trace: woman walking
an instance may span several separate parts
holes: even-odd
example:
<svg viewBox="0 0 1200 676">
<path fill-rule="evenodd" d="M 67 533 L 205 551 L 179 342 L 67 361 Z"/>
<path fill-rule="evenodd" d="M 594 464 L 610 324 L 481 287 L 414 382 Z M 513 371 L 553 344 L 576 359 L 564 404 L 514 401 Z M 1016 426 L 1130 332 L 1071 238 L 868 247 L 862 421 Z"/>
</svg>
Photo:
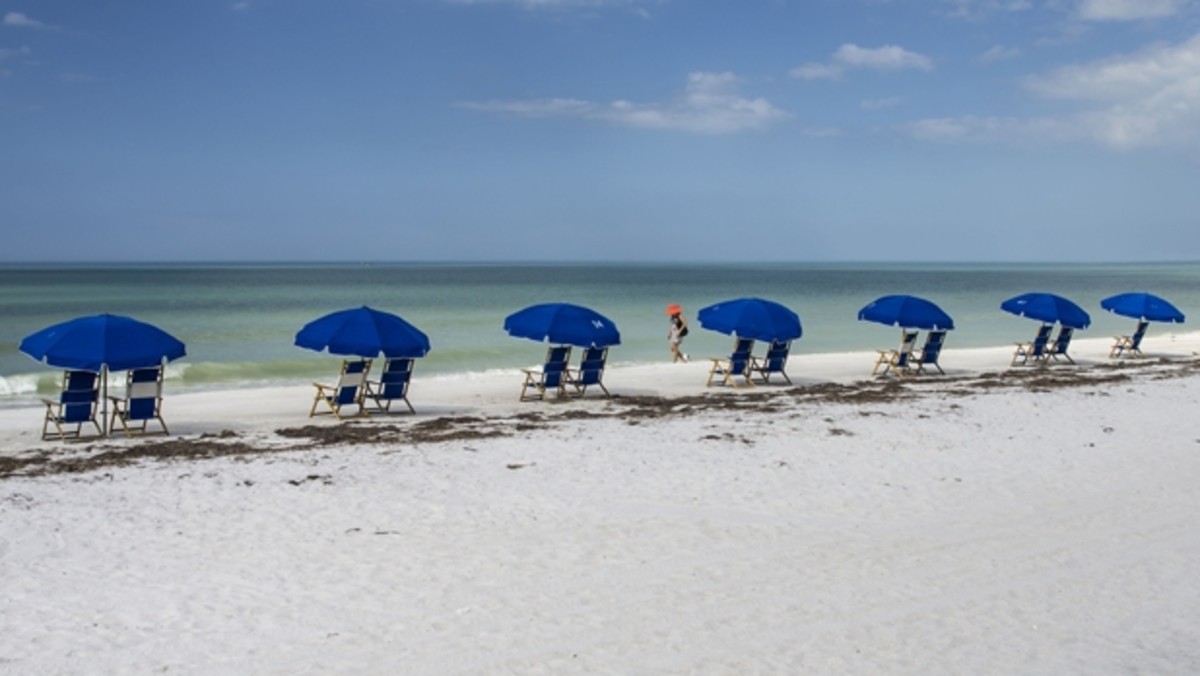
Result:
<svg viewBox="0 0 1200 676">
<path fill-rule="evenodd" d="M 667 336 L 673 363 L 681 361 L 686 363 L 688 359 L 687 354 L 681 351 L 681 342 L 688 332 L 687 323 L 682 314 L 682 307 L 673 303 L 667 306 L 666 312 L 669 318 L 670 324 Z"/>
</svg>

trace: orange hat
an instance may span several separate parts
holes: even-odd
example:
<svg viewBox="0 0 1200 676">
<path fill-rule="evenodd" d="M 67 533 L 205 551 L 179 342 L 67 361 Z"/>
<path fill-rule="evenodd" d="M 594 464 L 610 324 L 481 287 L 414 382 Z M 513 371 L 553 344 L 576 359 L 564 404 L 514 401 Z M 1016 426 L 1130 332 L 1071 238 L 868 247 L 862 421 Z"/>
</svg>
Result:
<svg viewBox="0 0 1200 676">
<path fill-rule="evenodd" d="M 683 309 L 680 305 L 673 303 L 667 305 L 666 310 L 666 314 L 669 316 L 673 316 L 679 314 L 681 314 Z"/>
</svg>

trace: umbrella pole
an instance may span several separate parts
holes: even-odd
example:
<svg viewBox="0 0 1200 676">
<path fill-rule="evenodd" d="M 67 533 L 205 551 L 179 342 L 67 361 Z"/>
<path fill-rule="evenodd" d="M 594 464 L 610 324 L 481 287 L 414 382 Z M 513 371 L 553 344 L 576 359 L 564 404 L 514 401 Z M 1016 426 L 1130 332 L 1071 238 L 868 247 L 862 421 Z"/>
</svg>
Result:
<svg viewBox="0 0 1200 676">
<path fill-rule="evenodd" d="M 107 364 L 102 364 L 101 370 L 102 392 L 102 432 L 104 437 L 108 437 L 110 432 L 107 414 L 107 387 L 108 373 Z"/>
</svg>

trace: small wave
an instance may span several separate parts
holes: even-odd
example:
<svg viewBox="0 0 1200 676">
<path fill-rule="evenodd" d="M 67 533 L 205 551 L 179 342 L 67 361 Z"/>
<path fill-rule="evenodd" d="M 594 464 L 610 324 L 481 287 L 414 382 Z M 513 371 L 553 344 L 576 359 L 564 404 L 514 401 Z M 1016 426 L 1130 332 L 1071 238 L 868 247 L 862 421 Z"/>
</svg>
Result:
<svg viewBox="0 0 1200 676">
<path fill-rule="evenodd" d="M 6 376 L 0 376 L 0 396 L 13 396 L 37 394 L 52 394 L 56 393 L 60 384 L 61 375 L 53 373 L 28 373 Z"/>
<path fill-rule="evenodd" d="M 214 362 L 184 363 L 169 366 L 166 375 L 167 379 L 177 378 L 183 386 L 203 388 L 217 386 L 246 386 L 306 380 L 326 375 L 330 365 L 309 360 L 285 360 L 287 361 L 241 362 Z"/>
</svg>

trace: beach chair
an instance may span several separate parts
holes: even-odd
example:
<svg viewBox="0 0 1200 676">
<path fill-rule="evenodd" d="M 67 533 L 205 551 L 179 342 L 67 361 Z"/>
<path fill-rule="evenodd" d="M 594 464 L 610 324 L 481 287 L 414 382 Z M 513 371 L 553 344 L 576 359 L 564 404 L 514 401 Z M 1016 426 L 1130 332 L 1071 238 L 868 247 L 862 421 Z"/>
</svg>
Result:
<svg viewBox="0 0 1200 676">
<path fill-rule="evenodd" d="M 390 413 L 390 406 L 395 401 L 402 401 L 409 408 L 410 412 L 415 414 L 415 410 L 407 398 L 407 394 L 415 361 L 413 358 L 394 358 L 385 361 L 379 381 L 365 381 L 365 399 L 371 400 L 380 413 Z"/>
<path fill-rule="evenodd" d="M 114 408 L 111 413 L 109 429 L 114 430 L 118 421 L 127 436 L 134 434 L 149 434 L 148 425 L 151 421 L 157 421 L 160 431 L 154 433 L 169 434 L 167 426 L 161 415 L 163 375 L 163 366 L 147 368 L 133 369 L 127 371 L 125 397 L 108 397 Z"/>
<path fill-rule="evenodd" d="M 894 371 L 899 376 L 911 375 L 910 363 L 919 333 L 918 331 L 906 331 L 902 331 L 900 348 L 896 350 L 877 350 L 878 356 L 877 360 L 872 371 L 872 376 L 885 375 L 890 371 Z"/>
<path fill-rule="evenodd" d="M 1033 341 L 1021 343 L 1015 343 L 1016 347 L 1012 361 L 1010 365 L 1015 366 L 1019 364 L 1024 365 L 1028 364 L 1032 359 L 1034 363 L 1044 363 L 1049 358 L 1046 352 L 1050 336 L 1053 329 L 1053 324 L 1043 324 L 1039 329 Z"/>
<path fill-rule="evenodd" d="M 570 376 L 568 372 L 569 363 L 572 347 L 564 345 L 550 347 L 547 352 L 545 361 L 541 369 L 522 369 L 525 377 L 520 396 L 520 402 L 535 399 L 545 399 L 547 392 L 554 391 L 559 398 L 565 395 Z"/>
<path fill-rule="evenodd" d="M 752 356 L 750 369 L 752 373 L 758 373 L 764 383 L 768 383 L 771 374 L 778 374 L 790 385 L 790 379 L 784 370 L 790 350 L 791 341 L 772 341 L 769 345 L 767 352 L 762 359 Z"/>
<path fill-rule="evenodd" d="M 41 399 L 46 406 L 46 412 L 41 439 L 46 440 L 56 437 L 60 440 L 92 438 L 100 436 L 103 432 L 96 417 L 99 398 L 99 374 L 89 371 L 69 370 L 64 372 L 62 390 L 57 400 Z M 85 437 L 83 433 L 83 425 L 90 423 L 96 428 L 96 435 Z M 67 429 L 73 424 L 75 429 Z M 52 425 L 55 431 L 49 430 Z"/>
<path fill-rule="evenodd" d="M 945 340 L 946 330 L 929 331 L 924 344 L 919 351 L 914 352 L 910 364 L 916 365 L 915 374 L 923 373 L 925 366 L 934 366 L 942 375 L 946 375 L 938 362 Z"/>
<path fill-rule="evenodd" d="M 571 383 L 575 388 L 578 396 L 585 396 L 588 387 L 594 385 L 601 389 L 606 397 L 612 397 L 602 381 L 607 357 L 607 348 L 588 347 L 584 350 L 581 360 L 579 369 L 573 373 L 569 373 Z"/>
<path fill-rule="evenodd" d="M 1072 338 L 1074 329 L 1072 327 L 1062 326 L 1058 334 L 1047 350 L 1047 355 L 1052 359 L 1056 361 L 1061 357 L 1070 363 L 1075 364 L 1074 360 L 1066 353 Z"/>
<path fill-rule="evenodd" d="M 1134 333 L 1130 336 L 1118 336 L 1114 337 L 1114 343 L 1110 351 L 1110 358 L 1115 358 L 1122 357 L 1128 351 L 1131 357 L 1142 357 L 1143 353 L 1140 349 L 1140 344 L 1150 323 L 1143 321 L 1139 321 Z"/>
<path fill-rule="evenodd" d="M 752 352 L 755 341 L 750 338 L 736 338 L 734 348 L 729 358 L 710 358 L 712 364 L 706 386 L 712 386 L 715 378 L 721 375 L 720 384 L 740 387 L 734 378 L 741 376 L 744 385 L 753 387 L 754 384 L 750 378 L 750 368 L 752 361 Z"/>
<path fill-rule="evenodd" d="M 367 413 L 363 403 L 366 389 L 365 384 L 372 360 L 363 359 L 343 360 L 341 371 L 336 385 L 312 384 L 317 389 L 309 417 L 321 414 L 331 414 L 340 421 L 343 417 L 341 411 L 343 406 L 354 405 L 358 408 L 357 415 L 366 415 Z M 318 412 L 317 408 L 323 405 L 330 410 Z"/>
</svg>

